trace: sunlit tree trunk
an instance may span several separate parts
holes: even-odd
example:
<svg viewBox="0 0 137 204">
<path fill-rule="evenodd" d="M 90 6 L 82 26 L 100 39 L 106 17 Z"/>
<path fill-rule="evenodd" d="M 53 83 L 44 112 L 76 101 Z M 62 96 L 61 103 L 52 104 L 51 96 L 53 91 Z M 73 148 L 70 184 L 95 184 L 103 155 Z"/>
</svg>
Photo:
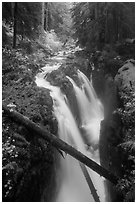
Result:
<svg viewBox="0 0 137 204">
<path fill-rule="evenodd" d="M 45 2 L 41 2 L 41 17 L 40 15 L 41 21 L 40 19 L 41 22 L 39 28 L 39 39 L 42 43 L 43 42 L 44 30 L 44 25 L 45 11 Z"/>
</svg>

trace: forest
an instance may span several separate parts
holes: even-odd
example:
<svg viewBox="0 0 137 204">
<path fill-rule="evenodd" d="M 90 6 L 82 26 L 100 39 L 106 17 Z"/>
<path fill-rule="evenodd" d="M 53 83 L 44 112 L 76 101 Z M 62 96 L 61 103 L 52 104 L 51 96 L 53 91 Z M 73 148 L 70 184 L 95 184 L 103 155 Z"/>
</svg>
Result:
<svg viewBox="0 0 137 204">
<path fill-rule="evenodd" d="M 135 202 L 135 2 L 2 2 L 2 202 Z"/>
</svg>

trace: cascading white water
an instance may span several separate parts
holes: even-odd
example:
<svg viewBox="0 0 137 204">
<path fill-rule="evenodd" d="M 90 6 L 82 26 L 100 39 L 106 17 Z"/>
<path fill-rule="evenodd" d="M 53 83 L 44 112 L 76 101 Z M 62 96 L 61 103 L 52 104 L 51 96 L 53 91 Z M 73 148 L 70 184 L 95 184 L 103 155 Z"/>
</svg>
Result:
<svg viewBox="0 0 137 204">
<path fill-rule="evenodd" d="M 90 158 L 99 163 L 99 153 L 98 148 L 100 127 L 100 123 L 103 117 L 103 113 L 101 104 L 96 95 L 91 83 L 90 83 L 86 77 L 82 72 L 78 71 L 78 75 L 79 79 L 83 84 L 82 88 L 79 88 L 73 80 L 69 77 L 66 77 L 69 79 L 73 86 L 80 114 L 80 125 L 78 125 L 73 114 L 72 113 L 69 106 L 69 102 L 65 95 L 61 91 L 59 87 L 52 86 L 44 77 L 47 72 L 38 74 L 36 78 L 36 82 L 38 86 L 42 86 L 51 90 L 50 94 L 53 100 L 54 108 L 54 113 L 57 119 L 58 123 L 58 134 L 60 138 L 68 143 L 77 149 Z M 58 170 L 58 180 L 60 188 L 57 196 L 55 202 L 94 202 L 93 198 L 85 178 L 80 167 L 79 162 L 70 156 L 66 154 L 65 159 L 61 158 L 60 166 Z M 98 175 L 98 174 L 87 167 L 88 172 L 93 182 L 99 196 L 100 201 L 105 201 L 105 194 L 104 179 Z M 53 65 L 52 68 L 53 71 Z"/>
</svg>

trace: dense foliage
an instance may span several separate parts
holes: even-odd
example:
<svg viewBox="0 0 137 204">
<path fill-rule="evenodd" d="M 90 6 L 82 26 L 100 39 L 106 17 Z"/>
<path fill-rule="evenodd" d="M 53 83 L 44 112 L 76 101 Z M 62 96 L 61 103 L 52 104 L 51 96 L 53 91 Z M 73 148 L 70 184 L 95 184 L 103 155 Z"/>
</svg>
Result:
<svg viewBox="0 0 137 204">
<path fill-rule="evenodd" d="M 51 2 L 44 3 L 36 2 L 38 3 L 32 2 L 3 2 L 2 6 L 3 12 L 2 18 L 3 22 L 3 36 L 4 38 L 6 32 L 6 28 L 5 24 L 8 24 L 12 34 L 13 32 L 13 37 L 15 41 L 15 48 L 16 44 L 16 35 L 21 36 L 22 40 L 26 37 L 30 39 L 33 38 L 33 39 L 41 35 L 41 29 L 48 31 L 53 30 L 59 35 L 61 40 L 66 40 L 67 36 L 70 36 L 72 32 L 71 27 L 72 22 L 71 17 L 70 9 L 71 7 L 71 3 L 67 3 Z"/>
<path fill-rule="evenodd" d="M 99 49 L 103 47 L 105 43 L 112 44 L 121 41 L 127 38 L 134 38 L 135 24 L 135 12 L 134 3 L 122 2 L 118 3 L 110 2 L 82 2 L 78 3 L 75 3 L 73 10 L 73 16 L 75 33 L 75 37 L 80 45 L 87 48 L 89 50 Z"/>
<path fill-rule="evenodd" d="M 123 175 L 122 179 L 119 181 L 118 185 L 119 193 L 120 191 L 122 195 L 123 193 L 124 201 L 134 201 L 135 197 L 135 95 L 134 91 L 130 91 L 132 92 L 126 92 L 121 95 L 121 100 L 123 104 L 123 105 L 121 108 L 117 109 L 117 113 L 118 113 L 122 121 L 122 141 L 119 145 L 120 150 L 121 148 L 122 155 L 121 164 Z"/>
<path fill-rule="evenodd" d="M 48 26 L 48 30 L 54 29 L 57 34 L 61 37 L 63 36 L 61 35 L 70 36 L 72 32 L 71 27 L 72 22 L 70 10 L 71 6 L 71 3 L 59 2 L 47 2 L 49 3 L 45 3 L 45 9 L 45 18 L 48 17 L 48 22 L 47 21 Z M 46 29 L 46 23 L 45 24 L 45 31 Z M 48 13 L 48 15 L 47 17 L 46 13 Z M 45 21 L 46 22 L 46 18 Z"/>
<path fill-rule="evenodd" d="M 22 38 L 26 36 L 29 37 L 33 37 L 36 32 L 37 29 L 39 24 L 40 24 L 40 18 L 41 6 L 39 3 L 23 2 L 19 2 L 21 3 L 16 3 L 17 5 L 16 15 L 17 21 L 17 34 L 21 35 L 22 37 Z M 3 2 L 2 5 L 3 13 L 2 17 L 4 22 L 5 21 L 6 23 L 10 23 L 11 27 L 13 26 L 14 20 L 14 12 L 15 3 L 9 2 Z"/>
<path fill-rule="evenodd" d="M 2 196 L 3 202 L 37 202 L 43 199 L 45 201 L 52 201 L 54 189 L 50 190 L 50 184 L 54 182 L 54 175 L 53 148 L 44 141 L 39 139 L 35 133 L 27 130 L 20 124 L 14 123 L 4 111 L 2 117 L 2 149 L 3 153 L 2 158 L 2 164 L 3 168 L 2 175 Z M 3 64 L 2 77 L 3 87 L 2 92 L 3 104 L 10 105 L 12 106 L 21 113 L 29 118 L 36 123 L 41 124 L 50 130 L 51 126 L 51 131 L 55 130 L 53 126 L 52 105 L 52 101 L 48 90 L 38 88 L 34 82 L 35 78 L 34 77 L 41 67 L 45 65 L 46 61 L 46 53 L 37 47 L 37 52 L 29 54 L 23 49 L 13 49 L 6 46 L 2 50 L 3 56 L 2 57 Z"/>
</svg>

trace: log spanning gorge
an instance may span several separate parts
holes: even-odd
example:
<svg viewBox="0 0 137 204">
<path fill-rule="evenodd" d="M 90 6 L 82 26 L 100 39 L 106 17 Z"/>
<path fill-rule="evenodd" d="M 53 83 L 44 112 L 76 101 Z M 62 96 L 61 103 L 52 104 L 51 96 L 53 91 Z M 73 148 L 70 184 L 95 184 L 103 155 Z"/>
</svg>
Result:
<svg viewBox="0 0 137 204">
<path fill-rule="evenodd" d="M 77 70 L 77 77 L 80 83 L 80 87 L 76 82 L 76 81 L 69 76 L 65 76 L 71 85 L 75 97 L 72 100 L 72 97 L 67 97 L 67 95 L 63 92 L 59 86 L 52 85 L 47 79 L 47 75 L 48 75 L 60 67 L 60 63 L 54 65 L 47 64 L 43 69 L 42 73 L 37 74 L 36 79 L 37 86 L 46 88 L 50 90 L 50 94 L 52 98 L 53 102 L 53 106 L 54 114 L 57 120 L 58 124 L 58 137 L 72 146 L 97 163 L 100 164 L 99 149 L 98 147 L 99 143 L 100 127 L 100 123 L 103 118 L 103 108 L 101 103 L 97 97 L 91 82 L 88 79 L 81 71 Z M 60 157 L 57 172 L 58 192 L 56 196 L 55 202 L 89 202 L 100 201 L 104 202 L 107 201 L 105 189 L 104 178 L 69 155 L 64 153 L 64 157 Z M 75 100 L 76 108 L 72 107 L 72 101 Z M 93 188 L 93 191 L 90 189 Z"/>
</svg>

